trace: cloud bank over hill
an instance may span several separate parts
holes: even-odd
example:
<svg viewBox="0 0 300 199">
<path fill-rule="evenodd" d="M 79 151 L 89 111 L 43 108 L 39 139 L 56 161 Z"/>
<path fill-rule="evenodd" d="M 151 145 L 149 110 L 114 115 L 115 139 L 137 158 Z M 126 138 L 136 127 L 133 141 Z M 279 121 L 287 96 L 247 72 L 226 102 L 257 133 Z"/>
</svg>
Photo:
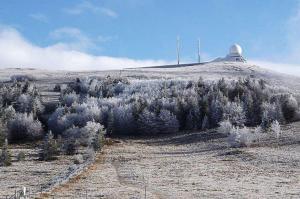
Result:
<svg viewBox="0 0 300 199">
<path fill-rule="evenodd" d="M 171 64 L 170 62 L 161 60 L 139 60 L 122 57 L 97 56 L 89 54 L 73 48 L 72 45 L 58 43 L 45 47 L 41 47 L 32 43 L 24 38 L 16 29 L 5 26 L 0 26 L 0 68 L 18 67 L 21 68 L 39 68 L 51 70 L 98 70 L 119 69 L 127 67 L 136 67 Z"/>
</svg>

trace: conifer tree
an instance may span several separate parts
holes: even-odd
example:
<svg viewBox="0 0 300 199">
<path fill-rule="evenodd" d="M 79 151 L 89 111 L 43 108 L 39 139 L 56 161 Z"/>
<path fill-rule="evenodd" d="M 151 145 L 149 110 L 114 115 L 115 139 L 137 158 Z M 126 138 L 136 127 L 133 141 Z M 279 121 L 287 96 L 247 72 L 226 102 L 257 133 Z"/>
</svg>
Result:
<svg viewBox="0 0 300 199">
<path fill-rule="evenodd" d="M 11 164 L 11 155 L 8 148 L 8 140 L 6 139 L 5 138 L 5 142 L 2 148 L 0 159 L 0 166 L 10 166 Z"/>
</svg>

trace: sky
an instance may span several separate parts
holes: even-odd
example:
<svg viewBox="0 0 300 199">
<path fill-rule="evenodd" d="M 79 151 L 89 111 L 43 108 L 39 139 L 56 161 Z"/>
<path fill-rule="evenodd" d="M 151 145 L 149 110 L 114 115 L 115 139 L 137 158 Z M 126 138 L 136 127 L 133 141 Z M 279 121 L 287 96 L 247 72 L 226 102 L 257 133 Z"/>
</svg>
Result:
<svg viewBox="0 0 300 199">
<path fill-rule="evenodd" d="M 243 47 L 243 55 L 250 62 L 281 72 L 300 75 L 300 0 L 212 0 L 208 1 L 190 0 L 74 0 L 28 0 L 24 1 L 14 0 L 0 0 L 0 68 L 15 67 L 72 70 L 100 70 L 168 64 L 176 64 L 176 37 L 180 37 L 182 63 L 197 62 L 197 38 L 201 39 L 201 55 L 203 62 L 227 55 L 230 46 L 236 42 Z"/>
</svg>

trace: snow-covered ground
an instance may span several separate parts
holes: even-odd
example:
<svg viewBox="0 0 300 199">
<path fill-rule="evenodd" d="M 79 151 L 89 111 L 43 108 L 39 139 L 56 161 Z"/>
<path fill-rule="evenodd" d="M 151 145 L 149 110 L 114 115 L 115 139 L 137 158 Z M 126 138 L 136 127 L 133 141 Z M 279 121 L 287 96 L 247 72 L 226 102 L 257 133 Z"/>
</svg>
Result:
<svg viewBox="0 0 300 199">
<path fill-rule="evenodd" d="M 93 166 L 69 182 L 50 193 L 47 198 L 107 198 L 111 199 L 120 198 L 124 199 L 135 198 L 144 198 L 155 199 L 161 198 L 165 199 L 210 198 L 299 198 L 300 194 L 300 144 L 299 123 L 295 123 L 284 128 L 284 131 L 279 143 L 275 142 L 271 145 L 236 149 L 229 147 L 224 136 L 212 131 L 181 134 L 149 139 L 132 139 L 128 138 L 120 139 L 118 143 L 106 147 Z"/>
<path fill-rule="evenodd" d="M 214 80 L 224 77 L 227 79 L 235 79 L 249 77 L 260 79 L 261 78 L 267 80 L 270 84 L 288 88 L 294 91 L 300 92 L 300 77 L 280 73 L 265 69 L 262 67 L 251 64 L 238 62 L 210 62 L 212 63 L 186 65 L 179 67 L 175 65 L 173 66 L 150 67 L 142 68 L 133 68 L 120 70 L 102 71 L 60 71 L 32 69 L 21 69 L 13 68 L 0 70 L 0 80 L 4 81 L 9 80 L 12 75 L 24 74 L 33 76 L 37 79 L 38 83 L 61 83 L 73 80 L 77 77 L 84 77 L 95 76 L 99 77 L 114 76 L 119 76 L 126 77 L 130 79 L 156 79 L 167 78 L 165 79 L 174 78 L 196 80 L 201 76 L 203 79 Z"/>
</svg>

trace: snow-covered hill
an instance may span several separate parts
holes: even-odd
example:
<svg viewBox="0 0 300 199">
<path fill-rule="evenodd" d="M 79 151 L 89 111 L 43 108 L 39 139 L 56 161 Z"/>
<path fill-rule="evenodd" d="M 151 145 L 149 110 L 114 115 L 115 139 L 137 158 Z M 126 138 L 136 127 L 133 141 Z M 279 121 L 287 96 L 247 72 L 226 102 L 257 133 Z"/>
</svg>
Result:
<svg viewBox="0 0 300 199">
<path fill-rule="evenodd" d="M 208 80 L 212 80 L 219 79 L 223 77 L 227 79 L 235 79 L 248 77 L 260 79 L 264 79 L 271 84 L 283 87 L 286 87 L 294 91 L 300 92 L 300 77 L 285 74 L 265 69 L 259 66 L 247 63 L 237 62 L 209 62 L 211 63 L 194 64 L 174 65 L 138 68 L 132 68 L 120 70 L 102 71 L 57 71 L 33 69 L 22 69 L 18 68 L 2 69 L 0 71 L 0 80 L 4 81 L 10 79 L 10 76 L 19 74 L 32 75 L 39 81 L 57 83 L 73 80 L 77 77 L 82 77 L 95 76 L 104 77 L 108 75 L 113 76 L 122 76 L 131 79 L 152 79 L 171 78 L 175 78 L 195 80 L 201 77 Z"/>
</svg>

